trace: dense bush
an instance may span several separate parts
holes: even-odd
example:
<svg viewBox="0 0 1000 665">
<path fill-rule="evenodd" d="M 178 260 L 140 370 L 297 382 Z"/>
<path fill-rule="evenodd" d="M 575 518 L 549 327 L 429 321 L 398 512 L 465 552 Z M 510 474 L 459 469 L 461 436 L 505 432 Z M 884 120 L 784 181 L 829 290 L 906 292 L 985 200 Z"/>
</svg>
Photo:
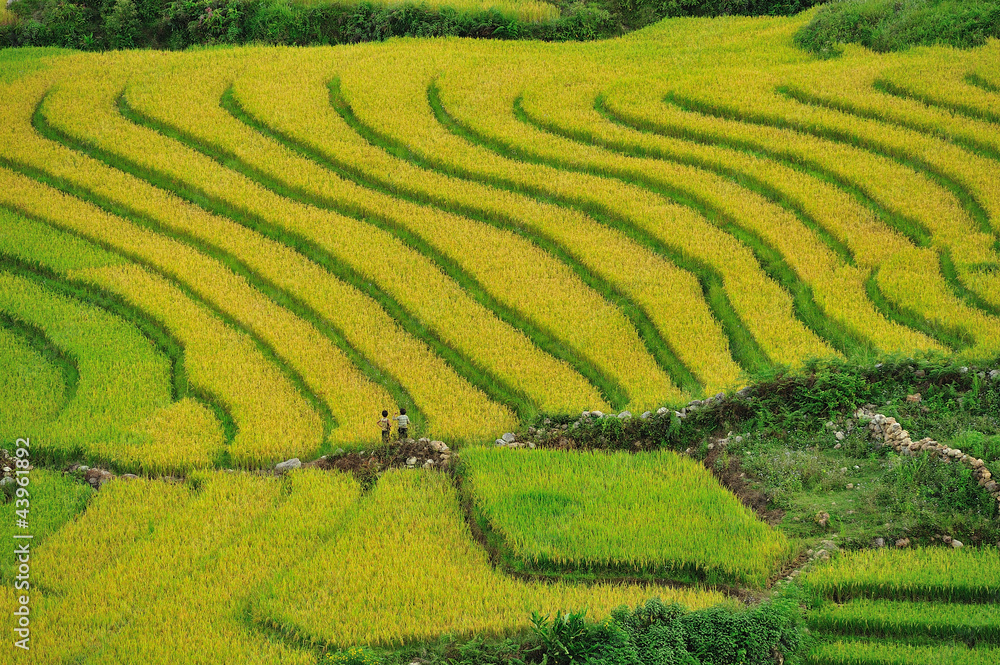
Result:
<svg viewBox="0 0 1000 665">
<path fill-rule="evenodd" d="M 144 47 L 180 49 L 193 45 L 264 43 L 304 45 L 353 43 L 384 40 L 396 36 L 453 36 L 502 39 L 585 40 L 613 36 L 671 16 L 778 15 L 795 13 L 814 4 L 817 0 L 561 0 L 559 19 L 538 23 L 526 22 L 495 10 L 461 13 L 447 7 L 435 11 L 418 2 L 388 6 L 366 2 L 302 6 L 283 0 L 16 0 L 12 8 L 19 18 L 18 22 L 0 25 L 0 46 L 56 46 L 92 50 Z"/>
<path fill-rule="evenodd" d="M 675 604 L 665 604 L 656 598 L 633 610 L 618 608 L 607 621 L 596 624 L 585 623 L 581 614 L 558 615 L 551 621 L 535 616 L 533 620 L 537 643 L 528 653 L 546 662 L 562 665 L 577 663 L 588 665 L 696 665 L 700 663 L 719 665 L 771 665 L 779 654 L 784 657 L 796 654 L 802 643 L 802 622 L 799 608 L 792 599 L 778 598 L 750 608 L 734 609 L 721 606 L 690 612 Z"/>
<path fill-rule="evenodd" d="M 837 0 L 821 8 L 809 23 L 796 34 L 796 43 L 808 50 L 824 56 L 836 55 L 843 43 L 857 43 L 880 52 L 901 50 L 918 45 L 946 44 L 958 47 L 971 47 L 983 45 L 988 37 L 1000 37 L 1000 0 Z"/>
</svg>

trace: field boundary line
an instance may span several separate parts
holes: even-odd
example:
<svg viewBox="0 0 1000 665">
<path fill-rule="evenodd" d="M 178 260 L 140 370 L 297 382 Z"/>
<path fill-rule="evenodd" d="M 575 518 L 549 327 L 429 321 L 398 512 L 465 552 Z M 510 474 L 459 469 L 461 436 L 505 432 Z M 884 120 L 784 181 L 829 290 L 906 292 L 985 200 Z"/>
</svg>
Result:
<svg viewBox="0 0 1000 665">
<path fill-rule="evenodd" d="M 424 416 L 407 392 L 391 374 L 374 366 L 346 340 L 338 329 L 293 295 L 250 269 L 244 261 L 212 244 L 191 234 L 168 228 L 162 223 L 124 204 L 110 200 L 77 183 L 50 176 L 37 169 L 19 164 L 14 167 L 24 174 L 95 205 L 109 213 L 125 218 L 138 226 L 187 245 L 218 262 L 241 277 L 273 302 L 314 327 L 346 355 L 348 359 L 363 376 L 386 389 L 399 405 L 412 410 L 414 423 L 418 426 L 424 425 Z M 64 134 L 50 125 L 41 113 L 39 104 L 32 122 L 41 135 L 67 148 L 84 154 L 109 167 L 118 169 L 142 180 L 151 186 L 175 193 L 158 178 L 147 178 L 131 169 L 126 162 Z M 324 439 L 320 452 L 326 452 L 329 447 L 326 438 L 336 425 L 336 420 L 325 401 L 322 406 L 328 412 L 320 414 L 330 422 L 324 424 Z M 196 200 L 188 202 L 203 209 Z M 0 163 L 11 163 L 5 159 L 0 159 Z"/>
<path fill-rule="evenodd" d="M 480 211 L 471 207 L 429 195 L 426 199 L 438 208 L 474 219 L 520 235 L 569 266 L 578 277 L 620 310 L 636 329 L 647 350 L 657 363 L 680 388 L 693 395 L 704 394 L 703 383 L 681 362 L 672 348 L 662 336 L 644 309 L 618 287 L 592 272 L 557 241 L 525 227 L 512 218 Z M 371 145 L 400 160 L 437 174 L 494 187 L 494 183 L 442 168 L 438 162 L 413 154 L 397 140 L 379 133 L 361 122 L 346 99 L 341 95 L 338 80 L 334 79 L 328 84 L 331 106 L 357 134 Z M 296 145 L 295 140 L 268 126 L 267 131 Z M 499 190 L 523 196 L 522 192 L 498 185 Z M 317 153 L 314 158 L 321 161 L 328 158 Z M 389 191 L 396 193 L 397 188 L 390 186 Z M 307 153 L 314 153 L 307 148 L 301 147 Z M 541 203 L 556 203 L 540 199 Z"/>
<path fill-rule="evenodd" d="M 447 363 L 456 373 L 497 403 L 511 406 L 524 419 L 530 419 L 537 411 L 537 407 L 529 396 L 498 379 L 443 341 L 432 331 L 422 329 L 405 307 L 311 240 L 277 226 L 252 213 L 242 211 L 203 192 L 188 182 L 176 182 L 155 171 L 142 168 L 130 160 L 81 142 L 83 151 L 108 165 L 125 171 L 153 185 L 157 186 L 206 211 L 224 217 L 272 240 L 292 248 L 339 279 L 359 290 L 380 305 L 400 326 L 403 330 L 425 344 Z M 142 122 L 123 114 L 125 120 L 143 127 Z M 64 137 L 67 142 L 76 143 L 74 137 Z M 219 161 L 214 155 L 206 155 L 214 160 Z"/>
<path fill-rule="evenodd" d="M 765 149 L 752 143 L 731 137 L 716 138 L 694 130 L 669 126 L 639 118 L 628 117 L 603 105 L 602 112 L 610 121 L 638 131 L 741 151 L 752 156 L 773 160 L 793 169 L 829 183 L 848 193 L 874 212 L 879 220 L 908 239 L 915 247 L 934 249 L 940 257 L 940 250 L 933 248 L 930 231 L 919 222 L 888 210 L 854 185 L 814 163 L 796 162 L 777 151 Z M 960 348 L 967 344 L 954 339 L 948 340 L 949 333 L 945 332 L 945 338 L 939 337 L 939 327 L 928 323 L 924 317 L 902 315 L 902 309 L 889 301 L 882 293 L 873 298 L 871 288 L 874 283 L 869 276 L 867 292 L 875 307 L 890 320 L 924 334 L 949 347 Z M 689 112 L 727 120 L 756 124 L 731 110 L 713 107 L 703 103 L 670 94 L 664 97 L 663 102 Z M 949 279 L 949 273 L 942 269 L 942 274 L 953 295 L 964 302 L 965 287 Z M 783 129 L 795 129 L 791 127 L 779 127 Z"/>
<path fill-rule="evenodd" d="M 619 173 L 616 177 L 623 181 L 672 198 L 681 203 L 689 196 L 691 203 L 684 203 L 703 213 L 712 210 L 713 214 L 704 216 L 751 249 L 765 273 L 777 282 L 791 294 L 798 317 L 806 326 L 834 348 L 845 355 L 854 355 L 875 349 L 872 343 L 852 332 L 844 325 L 825 315 L 812 294 L 812 287 L 797 274 L 782 258 L 781 253 L 753 232 L 693 195 L 687 195 L 675 196 L 660 183 Z M 773 188 L 754 177 L 744 173 L 710 166 L 698 159 L 681 159 L 655 151 L 641 149 L 637 150 L 600 140 L 585 132 L 577 132 L 534 116 L 523 108 L 520 96 L 514 102 L 514 117 L 538 130 L 573 141 L 630 157 L 654 159 L 686 165 L 717 174 L 790 212 L 807 228 L 813 231 L 828 248 L 847 265 L 855 266 L 854 254 L 822 226 L 798 206 L 785 202 Z"/>
<path fill-rule="evenodd" d="M 309 388 L 301 374 L 285 362 L 274 348 L 257 334 L 223 311 L 215 304 L 209 302 L 194 292 L 193 288 L 162 268 L 140 257 L 97 239 L 86 236 L 19 208 L 17 212 L 64 233 L 100 247 L 112 254 L 126 258 L 130 263 L 164 279 L 183 293 L 187 298 L 203 307 L 229 328 L 247 337 L 267 361 L 271 362 L 311 407 L 317 411 L 322 423 L 322 440 L 320 450 L 327 446 L 326 441 L 337 422 L 327 404 Z M 79 197 L 79 190 L 71 183 L 65 183 L 33 168 L 11 162 L 3 157 L 0 162 L 23 176 L 50 187 L 54 190 L 80 199 L 106 212 L 117 215 L 141 228 L 186 245 L 199 252 L 197 247 L 190 242 L 161 233 L 156 228 L 152 228 L 140 217 L 132 215 L 126 210 L 106 210 L 99 197 L 85 198 Z M 209 260 L 218 261 L 210 255 Z M 226 263 L 218 262 L 225 268 Z"/>
<path fill-rule="evenodd" d="M 215 460 L 217 467 L 229 466 L 228 449 L 239 430 L 239 426 L 225 405 L 211 391 L 191 385 L 186 373 L 184 346 L 166 327 L 153 317 L 116 294 L 86 282 L 63 275 L 42 265 L 32 265 L 0 249 L 0 270 L 27 278 L 60 295 L 101 309 L 124 320 L 134 327 L 156 347 L 169 361 L 171 378 L 171 399 L 175 402 L 185 398 L 192 398 L 208 406 L 222 426 L 226 449 L 222 459 Z M 32 218 L 39 222 L 51 226 L 46 220 Z M 62 233 L 72 235 L 62 229 L 51 227 Z M 101 463 L 111 463 L 103 459 Z"/>
<path fill-rule="evenodd" d="M 935 182 L 956 196 L 982 232 L 994 237 L 1000 243 L 1000 232 L 990 224 L 988 213 L 975 195 L 949 175 L 921 158 L 906 154 L 873 140 L 863 138 L 844 131 L 827 128 L 809 128 L 793 122 L 788 122 L 788 128 L 825 139 L 847 144 L 859 149 L 885 157 L 923 173 Z M 824 108 L 865 119 L 871 119 L 890 125 L 896 124 L 911 131 L 915 130 L 895 122 L 882 119 L 869 118 L 863 113 L 858 113 L 854 108 L 825 100 L 799 88 L 788 86 L 779 86 L 775 91 L 786 98 L 804 105 Z M 955 144 L 959 141 L 951 139 Z"/>
<path fill-rule="evenodd" d="M 773 362 L 740 319 L 723 288 L 721 275 L 713 267 L 670 247 L 633 223 L 601 205 L 552 195 L 543 189 L 527 186 L 497 177 L 476 175 L 463 170 L 463 176 L 514 192 L 583 212 L 604 225 L 620 232 L 639 244 L 697 277 L 710 308 L 729 338 L 731 351 L 736 361 L 744 370 L 759 371 L 771 366 Z M 486 149 L 508 159 L 553 166 L 543 160 L 532 158 L 520 159 L 517 151 L 505 152 L 506 147 L 480 135 L 452 117 L 441 103 L 434 82 L 428 88 L 428 99 L 436 119 L 450 133 L 472 144 Z M 616 179 L 609 175 L 576 169 L 583 174 L 609 179 Z M 561 170 L 570 170 L 560 164 L 555 164 Z"/>
<path fill-rule="evenodd" d="M 325 197 L 316 195 L 266 174 L 217 145 L 208 145 L 179 128 L 159 122 L 131 108 L 123 101 L 128 113 L 145 126 L 177 140 L 239 172 L 275 193 L 292 200 L 333 211 L 380 228 L 411 247 L 441 269 L 474 299 L 505 323 L 523 332 L 538 349 L 568 364 L 590 382 L 611 405 L 621 409 L 628 400 L 625 389 L 615 380 L 605 375 L 590 362 L 557 341 L 557 337 L 543 326 L 532 322 L 529 317 L 502 303 L 488 291 L 453 258 L 436 249 L 425 239 L 374 211 L 363 211 L 349 205 L 341 205 Z M 236 120 L 256 132 L 273 140 L 298 155 L 361 187 L 419 205 L 442 209 L 438 206 L 379 183 L 348 165 L 307 149 L 292 139 L 266 126 L 243 109 L 233 97 L 231 85 L 222 98 L 220 106 Z M 473 219 L 504 230 L 512 229 L 478 219 Z M 520 234 L 533 244 L 532 239 Z"/>
<path fill-rule="evenodd" d="M 971 120 L 1000 123 L 1000 114 L 995 114 L 958 103 L 935 98 L 909 90 L 887 79 L 880 78 L 873 81 L 872 88 L 886 95 L 920 103 L 932 107 L 946 110 Z M 890 120 L 878 117 L 873 113 L 839 101 L 835 108 L 841 111 L 895 125 L 936 138 L 942 138 L 942 136 L 916 123 L 897 118 Z M 1000 152 L 992 148 L 967 137 L 958 137 L 947 135 L 947 140 L 989 159 L 1000 160 Z"/>
<path fill-rule="evenodd" d="M 57 368 L 61 374 L 64 384 L 59 407 L 52 416 L 52 420 L 57 418 L 73 399 L 77 391 L 80 375 L 78 362 L 73 354 L 61 348 L 51 340 L 43 328 L 35 324 L 26 321 L 4 310 L 0 310 L 0 327 L 22 341 L 28 347 L 43 358 L 47 363 Z M 0 274 L 18 275 L 8 269 L 1 249 L 0 252 Z"/>
</svg>

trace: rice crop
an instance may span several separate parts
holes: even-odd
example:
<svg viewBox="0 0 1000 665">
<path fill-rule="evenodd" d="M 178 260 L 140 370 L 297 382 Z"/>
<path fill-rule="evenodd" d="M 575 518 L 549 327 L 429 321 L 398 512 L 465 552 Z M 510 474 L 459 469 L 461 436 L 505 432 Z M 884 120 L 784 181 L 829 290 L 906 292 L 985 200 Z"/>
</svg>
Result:
<svg viewBox="0 0 1000 665">
<path fill-rule="evenodd" d="M 312 643 L 344 647 L 354 644 L 400 644 L 444 633 L 461 634 L 508 631 L 527 627 L 532 611 L 551 612 L 567 607 L 588 608 L 590 618 L 601 619 L 619 605 L 633 606 L 654 594 L 695 609 L 722 602 L 722 594 L 692 588 L 651 590 L 645 586 L 601 584 L 588 587 L 564 583 L 521 582 L 495 570 L 464 522 L 457 493 L 447 476 L 435 471 L 390 470 L 383 475 L 372 492 L 361 501 L 346 522 L 339 540 L 277 576 L 252 607 L 252 617 L 284 633 Z"/>
<path fill-rule="evenodd" d="M 806 577 L 805 584 L 823 595 L 840 600 L 845 598 L 930 599 L 958 602 L 993 601 L 1000 596 L 1000 550 L 992 546 L 979 549 L 965 548 L 956 551 L 948 548 L 881 549 L 844 552 L 827 565 L 818 568 Z"/>
<path fill-rule="evenodd" d="M 26 662 L 49 663 L 59 659 L 93 659 L 97 662 L 146 663 L 243 662 L 315 663 L 313 652 L 274 641 L 244 622 L 242 607 L 265 579 L 303 555 L 320 546 L 337 531 L 342 515 L 358 497 L 359 487 L 347 476 L 305 471 L 281 481 L 243 474 L 211 473 L 192 476 L 187 485 L 175 485 L 162 481 L 116 481 L 104 487 L 85 515 L 45 543 L 36 554 L 46 594 L 36 606 L 37 645 L 33 643 Z M 149 640 L 151 629 L 160 638 Z M 111 621 L 116 630 L 104 630 Z"/>
<path fill-rule="evenodd" d="M 607 569 L 625 575 L 654 570 L 658 575 L 683 579 L 689 576 L 761 586 L 793 552 L 785 536 L 762 522 L 697 462 L 671 451 L 636 454 L 617 452 L 611 454 L 498 448 L 475 448 L 462 452 L 462 471 L 469 494 L 478 511 L 516 557 L 532 568 L 554 567 L 558 570 Z"/>
<path fill-rule="evenodd" d="M 373 418 L 382 408 L 408 407 L 421 434 L 469 443 L 491 439 L 542 412 L 645 410 L 740 387 L 746 373 L 821 357 L 933 352 L 980 360 L 1000 351 L 1000 268 L 995 121 L 989 114 L 996 44 L 966 51 L 932 48 L 876 56 L 849 47 L 840 59 L 821 61 L 794 49 L 790 40 L 803 18 L 674 21 L 600 44 L 438 40 L 306 49 L 249 47 L 217 52 L 45 53 L 1 84 L 7 121 L 0 128 L 4 206 L 75 237 L 98 245 L 118 263 L 73 276 L 145 313 L 183 342 L 183 356 L 247 358 L 258 378 L 239 384 L 192 370 L 198 389 L 219 397 L 215 414 L 242 465 L 269 464 L 283 454 L 319 455 L 340 445 L 372 446 L 378 438 Z M 185 338 L 150 302 L 109 277 L 138 267 L 212 316 L 212 332 Z M 248 420 L 251 384 L 272 375 L 290 442 L 251 431 L 278 414 Z M 19 251 L 20 217 L 4 217 L 9 256 L 38 255 L 59 273 L 73 260 L 36 240 Z M 246 350 L 217 350 L 234 334 Z"/>
<path fill-rule="evenodd" d="M 875 636 L 894 636 L 903 638 L 917 636 L 974 641 L 1000 642 L 1000 610 L 993 604 L 918 602 L 913 603 L 894 601 L 860 599 L 837 605 L 825 606 L 808 614 L 811 628 L 829 633 L 852 634 Z"/>
<path fill-rule="evenodd" d="M 894 642 L 881 642 L 845 640 L 821 644 L 809 653 L 804 661 L 812 665 L 936 665 L 945 663 L 957 665 L 985 665 L 996 662 L 1000 654 L 1000 649 L 984 647 L 972 649 L 962 642 L 938 646 L 916 645 Z"/>
</svg>

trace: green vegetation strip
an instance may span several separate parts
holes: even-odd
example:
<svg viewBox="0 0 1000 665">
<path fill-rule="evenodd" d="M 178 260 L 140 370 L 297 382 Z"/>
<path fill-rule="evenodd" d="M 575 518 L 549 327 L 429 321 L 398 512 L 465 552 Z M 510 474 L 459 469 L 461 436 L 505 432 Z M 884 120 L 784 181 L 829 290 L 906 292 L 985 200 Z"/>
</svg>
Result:
<svg viewBox="0 0 1000 665">
<path fill-rule="evenodd" d="M 225 217 L 270 239 L 288 246 L 377 302 L 405 331 L 426 344 L 453 367 L 456 372 L 495 401 L 512 406 L 522 420 L 530 420 L 539 410 L 529 396 L 502 381 L 442 340 L 386 292 L 311 240 L 281 228 L 247 211 L 238 209 L 206 193 L 191 183 L 177 181 L 156 171 L 142 167 L 131 160 L 78 141 L 49 126 L 54 139 L 84 152 L 110 165 L 128 172 L 212 213 Z M 387 381 L 389 375 L 373 368 L 366 374 L 379 380 L 404 407 L 414 409 L 414 425 L 421 428 L 425 418 L 398 380 Z M 262 289 L 267 289 L 299 310 L 307 321 L 319 327 L 321 318 L 289 294 L 279 295 L 277 287 L 265 284 L 262 279 L 247 269 L 246 278 L 260 282 Z M 337 338 L 330 337 L 335 344 L 341 338 L 345 352 L 359 363 L 364 358 L 327 324 L 321 324 Z M 119 96 L 119 108 L 124 118 L 145 127 L 143 118 L 133 115 Z M 233 162 L 195 144 L 189 146 L 220 162 L 227 168 L 232 168 Z M 179 135 L 165 134 L 171 138 L 186 143 Z M 364 371 L 365 360 L 359 367 Z M 154 125 L 150 129 L 161 131 Z"/>
<path fill-rule="evenodd" d="M 975 73 L 969 73 L 963 78 L 966 82 L 987 92 L 996 94 L 1000 94 L 1000 86 Z"/>
<path fill-rule="evenodd" d="M 166 228 L 158 221 L 61 178 L 53 178 L 38 170 L 13 163 L 12 168 L 69 194 L 85 200 L 108 212 L 125 218 L 137 225 L 185 244 L 220 262 L 274 302 L 306 321 L 342 350 L 367 377 L 391 388 L 394 382 L 366 362 L 348 343 L 338 331 L 297 298 L 260 276 L 234 256 L 198 238 Z M 271 345 L 213 304 L 204 301 L 187 286 L 156 266 L 151 265 L 134 256 L 129 259 L 167 278 L 191 298 L 205 306 L 228 325 L 251 338 L 263 355 L 276 364 L 302 395 L 320 415 L 323 423 L 323 442 L 318 452 L 329 452 L 328 436 L 337 423 L 327 403 L 309 388 L 300 373 L 286 363 Z M 181 185 L 155 172 L 149 172 L 129 161 L 80 141 L 52 127 L 41 112 L 41 103 L 33 116 L 33 124 L 39 132 L 48 138 L 144 180 L 155 186 L 171 191 L 194 204 L 206 208 L 199 196 L 185 196 Z M 423 415 L 403 388 L 396 383 L 396 391 L 394 395 L 400 405 L 413 410 L 412 420 L 418 426 L 425 421 Z M 237 216 L 222 214 L 239 223 L 248 224 Z"/>
<path fill-rule="evenodd" d="M 979 227 L 982 232 L 992 236 L 996 233 L 989 221 L 989 215 L 974 194 L 969 191 L 940 168 L 920 158 L 873 140 L 863 138 L 852 133 L 823 127 L 810 126 L 803 123 L 785 121 L 798 131 L 819 137 L 848 144 L 885 157 L 923 173 L 938 184 L 955 195 Z M 867 117 L 851 105 L 834 103 L 802 90 L 788 86 L 780 86 L 776 89 L 777 93 L 802 104 L 827 108 L 861 118 Z M 874 120 L 888 124 L 897 124 L 875 115 Z M 960 143 L 952 137 L 950 141 Z"/>
<path fill-rule="evenodd" d="M 663 159 L 692 166 L 716 173 L 758 194 L 791 212 L 808 228 L 813 231 L 828 248 L 849 265 L 855 265 L 855 257 L 849 247 L 838 239 L 795 201 L 787 198 L 776 188 L 767 182 L 735 169 L 724 167 L 693 156 L 682 157 L 663 150 L 648 148 L 622 141 L 607 140 L 584 130 L 577 130 L 547 122 L 542 117 L 533 117 L 524 111 L 525 119 L 541 129 L 633 157 Z M 617 117 L 607 106 L 602 92 L 595 99 L 593 109 L 609 122 L 640 132 L 654 133 L 648 130 L 628 125 Z M 702 145 L 716 145 L 711 142 L 685 135 L 674 137 Z M 741 152 L 757 157 L 762 156 L 744 148 Z"/>
<path fill-rule="evenodd" d="M 622 386 L 560 341 L 555 333 L 536 324 L 490 295 L 477 280 L 464 270 L 455 259 L 434 248 L 429 242 L 393 221 L 370 210 L 355 209 L 340 202 L 317 196 L 284 180 L 279 182 L 217 146 L 208 147 L 191 139 L 191 145 L 207 154 L 216 151 L 227 159 L 227 165 L 237 162 L 241 172 L 277 193 L 290 199 L 328 209 L 376 226 L 393 235 L 440 267 L 474 299 L 507 324 L 525 333 L 535 346 L 568 364 L 595 386 L 614 408 L 623 408 L 629 398 Z M 298 155 L 310 160 L 344 179 L 362 187 L 421 205 L 429 205 L 527 237 L 522 229 L 516 229 L 484 219 L 480 214 L 472 215 L 443 206 L 437 202 L 377 179 L 346 163 L 308 148 L 292 138 L 262 123 L 240 106 L 230 87 L 223 95 L 221 105 L 231 116 L 255 131 L 274 140 Z M 170 135 L 185 136 L 174 127 L 164 127 L 161 131 Z M 146 117 L 143 123 L 153 127 L 161 126 Z"/>
<path fill-rule="evenodd" d="M 814 630 L 847 635 L 853 634 L 880 637 L 928 636 L 943 639 L 953 639 L 974 642 L 983 641 L 1000 643 L 1000 606 L 992 604 L 946 603 L 922 602 L 913 603 L 882 600 L 862 600 L 851 601 L 842 605 L 829 605 L 809 613 L 809 624 Z"/>
<path fill-rule="evenodd" d="M 974 339 L 963 329 L 955 327 L 946 326 L 929 321 L 918 313 L 908 308 L 901 306 L 885 297 L 878 283 L 879 268 L 876 268 L 865 282 L 866 293 L 875 306 L 891 320 L 900 324 L 907 326 L 924 334 L 941 343 L 953 351 L 960 351 L 969 347 L 974 343 Z"/>
<path fill-rule="evenodd" d="M 161 276 L 176 287 L 190 299 L 204 307 L 231 328 L 247 336 L 266 359 L 272 362 L 299 393 L 320 415 L 323 426 L 323 441 L 324 445 L 336 422 L 331 411 L 324 401 L 310 389 L 299 372 L 285 362 L 272 346 L 246 326 L 215 304 L 203 299 L 180 275 L 175 275 L 158 265 L 132 253 L 75 232 L 61 229 L 67 235 L 92 243 L 109 253 L 118 255 L 154 274 Z M 124 218 L 138 226 L 170 237 L 155 220 L 149 219 L 62 178 L 51 177 L 46 172 L 1 158 L 0 163 L 21 174 L 50 186 L 59 191 L 85 200 L 101 209 Z M 184 238 L 178 235 L 175 240 L 199 249 L 195 241 Z M 72 149 L 71 139 L 67 138 L 64 145 Z M 43 223 L 51 223 L 44 219 L 37 219 Z M 49 126 L 45 128 L 55 134 Z M 26 211 L 20 211 L 27 216 Z"/>
<path fill-rule="evenodd" d="M 1000 114 L 966 104 L 943 100 L 932 96 L 917 93 L 886 79 L 878 79 L 873 84 L 873 88 L 887 95 L 906 100 L 915 101 L 927 106 L 940 108 L 971 119 L 1000 124 Z M 916 123 L 897 118 L 890 121 L 883 116 L 873 111 L 851 108 L 847 112 L 896 125 L 934 136 L 934 132 Z M 973 139 L 949 135 L 948 140 L 971 151 L 993 159 L 1000 159 L 1000 154 L 993 148 Z"/>
<path fill-rule="evenodd" d="M 558 242 L 540 233 L 533 232 L 514 219 L 488 213 L 421 192 L 408 193 L 396 187 L 387 187 L 388 191 L 401 196 L 408 195 L 418 202 L 430 202 L 442 209 L 477 220 L 520 235 L 569 266 L 578 277 L 619 309 L 637 329 L 648 352 L 679 387 L 695 397 L 704 393 L 703 385 L 679 359 L 661 335 L 642 307 L 615 286 L 593 273 Z M 455 168 L 438 160 L 418 157 L 402 142 L 381 134 L 360 121 L 340 92 L 339 81 L 335 80 L 330 83 L 331 105 L 351 128 L 372 145 L 383 150 L 397 158 L 428 170 L 432 170 L 447 176 L 485 183 L 507 191 L 522 192 L 466 171 L 457 173 Z M 277 137 L 295 145 L 290 138 L 269 127 L 268 131 Z M 330 159 L 303 148 L 305 152 L 321 162 Z M 552 202 L 548 197 L 532 196 L 547 203 Z"/>
<path fill-rule="evenodd" d="M 718 226 L 751 248 L 766 273 L 792 294 L 794 311 L 808 328 L 845 355 L 866 355 L 874 349 L 870 342 L 841 324 L 825 316 L 812 294 L 812 289 L 786 264 L 778 250 L 767 243 L 757 234 L 745 228 L 691 192 L 683 192 L 679 189 L 665 189 L 662 183 L 631 173 L 620 173 L 616 176 L 630 184 L 635 184 L 697 209 Z M 692 158 L 682 158 L 657 151 L 643 150 L 602 141 L 585 132 L 575 132 L 531 115 L 522 108 L 519 98 L 515 103 L 515 116 L 520 120 L 540 130 L 579 142 L 633 157 L 659 159 L 691 166 L 718 174 L 784 208 L 796 216 L 806 227 L 815 232 L 822 242 L 848 265 L 854 265 L 854 257 L 848 248 L 825 229 L 799 206 L 792 204 L 770 185 L 741 172 L 712 165 L 703 160 Z"/>
<path fill-rule="evenodd" d="M 0 327 L 12 333 L 45 360 L 60 371 L 64 388 L 61 401 L 62 408 L 73 399 L 79 384 L 79 368 L 76 359 L 70 354 L 53 343 L 42 328 L 0 311 Z"/>
<path fill-rule="evenodd" d="M 622 125 L 641 130 L 743 151 L 749 154 L 773 160 L 822 180 L 836 185 L 853 196 L 867 207 L 873 210 L 882 221 L 905 236 L 918 247 L 929 247 L 931 243 L 931 231 L 918 221 L 889 211 L 876 202 L 855 183 L 832 172 L 818 164 L 801 160 L 797 156 L 777 150 L 766 149 L 755 143 L 730 137 L 723 139 L 687 128 L 664 127 L 656 123 L 633 118 L 627 118 L 607 108 L 608 117 Z M 781 120 L 755 116 L 749 116 L 728 108 L 713 105 L 672 93 L 665 96 L 663 102 L 677 107 L 685 111 L 722 119 L 783 129 L 799 129 Z"/>
<path fill-rule="evenodd" d="M 677 266 L 692 273 L 699 279 L 707 302 L 729 338 L 734 359 L 746 370 L 752 372 L 764 370 L 773 363 L 742 322 L 725 293 L 721 275 L 712 267 L 669 246 L 602 204 L 573 198 L 557 197 L 544 189 L 497 177 L 487 177 L 463 172 L 463 176 L 544 201 L 581 210 L 603 224 L 619 231 L 643 246 L 673 262 Z M 450 132 L 472 143 L 512 160 L 539 164 L 609 178 L 609 174 L 597 169 L 572 168 L 554 160 L 548 160 L 484 136 L 451 116 L 441 101 L 435 83 L 428 86 L 428 100 L 438 122 Z M 671 197 L 683 205 L 692 205 L 687 202 Z"/>
<path fill-rule="evenodd" d="M 27 257 L 13 253 L 8 248 L 0 248 L 0 270 L 32 280 L 49 290 L 72 299 L 90 304 L 117 316 L 135 326 L 152 345 L 169 360 L 171 379 L 171 398 L 174 402 L 187 397 L 195 398 L 210 407 L 222 426 L 226 445 L 231 444 L 238 430 L 238 426 L 227 409 L 218 398 L 207 391 L 195 387 L 190 384 L 185 370 L 183 346 L 163 325 L 119 296 L 81 281 L 69 278 L 47 263 L 32 263 L 36 257 Z M 66 232 L 58 232 L 60 236 Z"/>
<path fill-rule="evenodd" d="M 807 165 L 778 150 L 769 150 L 750 142 L 732 138 L 721 139 L 694 130 L 662 126 L 657 123 L 624 116 L 604 107 L 605 116 L 614 122 L 633 129 L 742 151 L 755 156 L 773 160 L 834 185 L 849 193 L 874 212 L 879 219 L 905 236 L 918 247 L 931 247 L 931 232 L 918 221 L 898 214 L 883 207 L 856 185 L 815 163 Z M 880 291 L 873 274 L 866 282 L 866 290 L 875 307 L 888 319 L 923 333 L 953 349 L 963 348 L 971 343 L 966 333 L 953 331 L 928 323 L 925 318 L 892 304 Z M 670 94 L 663 101 L 686 111 L 723 119 L 784 129 L 799 130 L 781 120 L 746 116 L 733 110 Z M 969 291 L 957 279 L 956 273 L 945 270 L 943 276 L 954 295 L 964 300 Z"/>
<path fill-rule="evenodd" d="M 84 511 L 94 491 L 90 486 L 60 472 L 34 466 L 30 472 L 30 529 L 32 550 L 42 544 L 65 524 Z M 15 530 L 16 510 L 22 509 L 13 501 L 0 502 L 0 537 L 9 543 Z M 14 557 L 9 556 L 0 561 L 0 582 L 12 589 L 18 565 Z"/>
</svg>

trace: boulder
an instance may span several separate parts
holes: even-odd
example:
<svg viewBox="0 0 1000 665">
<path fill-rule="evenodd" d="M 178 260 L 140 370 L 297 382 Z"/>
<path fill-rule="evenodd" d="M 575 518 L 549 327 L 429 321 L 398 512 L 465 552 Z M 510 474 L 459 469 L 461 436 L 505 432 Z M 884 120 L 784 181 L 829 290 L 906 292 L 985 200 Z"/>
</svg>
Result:
<svg viewBox="0 0 1000 665">
<path fill-rule="evenodd" d="M 99 487 L 113 479 L 114 475 L 110 472 L 102 469 L 94 468 L 86 471 L 84 476 L 86 481 L 93 487 Z"/>
<path fill-rule="evenodd" d="M 503 434 L 501 438 L 507 443 L 513 443 L 516 439 L 516 435 L 512 433 L 508 432 L 508 433 Z"/>
<path fill-rule="evenodd" d="M 621 420 L 623 420 L 632 418 L 632 414 L 628 411 L 623 411 L 616 416 Z"/>
<path fill-rule="evenodd" d="M 409 457 L 406 461 L 407 466 L 413 466 L 417 463 L 418 459 L 415 457 Z"/>
<path fill-rule="evenodd" d="M 910 544 L 910 540 L 907 538 L 898 539 L 895 543 L 895 547 L 900 548 L 908 548 Z"/>
<path fill-rule="evenodd" d="M 953 539 L 950 544 L 952 548 L 958 549 L 963 547 L 964 546 L 962 542 L 958 540 Z"/>
<path fill-rule="evenodd" d="M 292 458 L 276 465 L 274 469 L 277 474 L 282 474 L 290 470 L 300 468 L 302 465 L 301 461 L 297 458 Z"/>
<path fill-rule="evenodd" d="M 660 416 L 666 415 L 670 410 L 666 407 L 659 407 L 661 408 L 657 409 L 656 414 Z"/>
<path fill-rule="evenodd" d="M 876 548 L 881 548 L 885 546 L 885 542 L 884 538 L 878 537 L 873 540 L 873 547 Z"/>
</svg>

